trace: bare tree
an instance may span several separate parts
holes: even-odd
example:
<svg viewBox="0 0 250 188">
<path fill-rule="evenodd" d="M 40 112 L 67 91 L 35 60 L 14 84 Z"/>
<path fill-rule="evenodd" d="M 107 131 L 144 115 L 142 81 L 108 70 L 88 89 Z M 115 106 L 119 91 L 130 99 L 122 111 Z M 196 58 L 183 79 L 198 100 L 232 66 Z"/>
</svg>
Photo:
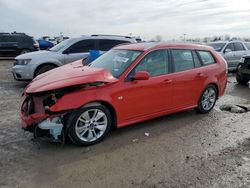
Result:
<svg viewBox="0 0 250 188">
<path fill-rule="evenodd" d="M 224 39 L 229 41 L 231 39 L 230 34 L 229 36 L 228 34 L 224 36 Z"/>
<path fill-rule="evenodd" d="M 158 42 L 163 40 L 163 37 L 160 35 L 156 35 L 155 40 Z"/>
</svg>

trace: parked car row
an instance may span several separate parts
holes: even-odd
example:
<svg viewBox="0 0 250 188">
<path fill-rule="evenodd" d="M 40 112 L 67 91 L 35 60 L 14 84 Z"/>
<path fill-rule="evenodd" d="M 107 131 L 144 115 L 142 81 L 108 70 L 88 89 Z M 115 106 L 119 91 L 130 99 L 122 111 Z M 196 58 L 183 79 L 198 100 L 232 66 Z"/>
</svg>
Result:
<svg viewBox="0 0 250 188">
<path fill-rule="evenodd" d="M 247 84 L 250 80 L 250 55 L 246 56 L 245 56 L 241 58 L 240 62 L 237 67 L 236 76 L 236 78 L 237 82 L 243 85 L 247 85 Z"/>
<path fill-rule="evenodd" d="M 200 113 L 207 113 L 212 110 L 218 98 L 225 93 L 228 69 L 233 70 L 237 69 L 237 81 L 242 84 L 246 84 L 250 78 L 249 66 L 250 56 L 246 56 L 249 52 L 247 43 L 243 43 L 239 41 L 215 43 L 209 43 L 213 48 L 204 45 L 169 43 L 137 43 L 135 38 L 125 36 L 94 35 L 68 39 L 45 51 L 40 51 L 23 54 L 16 57 L 12 71 L 15 80 L 33 80 L 25 89 L 21 112 L 22 128 L 33 133 L 35 137 L 49 137 L 54 140 L 59 140 L 63 141 L 66 135 L 74 143 L 78 145 L 91 145 L 103 140 L 113 126 L 118 128 L 164 115 L 194 108 Z"/>
<path fill-rule="evenodd" d="M 51 41 L 43 39 L 38 39 L 37 42 L 38 40 L 40 50 L 47 50 L 53 47 L 54 45 L 55 44 L 51 42 Z"/>
<path fill-rule="evenodd" d="M 39 50 L 39 44 L 33 39 L 34 38 L 23 33 L 19 33 L 13 32 L 15 33 L 0 33 L 0 57 L 14 57 L 20 54 L 22 54 Z"/>
<path fill-rule="evenodd" d="M 220 41 L 216 42 L 213 42 L 206 44 L 214 48 L 217 52 L 221 54 L 227 62 L 228 64 L 228 70 L 230 71 L 234 71 L 236 70 L 241 58 L 246 55 L 250 54 L 250 42 L 234 41 Z"/>
<path fill-rule="evenodd" d="M 38 75 L 52 69 L 71 62 L 82 59 L 88 56 L 90 50 L 95 50 L 108 51 L 113 47 L 120 44 L 125 43 L 135 43 L 136 41 L 134 38 L 125 36 L 119 36 L 97 35 L 90 36 L 85 36 L 77 38 L 71 38 L 64 41 L 46 51 L 39 51 L 21 55 L 16 57 L 12 71 L 13 75 L 16 80 L 31 80 Z"/>
<path fill-rule="evenodd" d="M 185 44 L 153 43 L 135 43 L 115 47 L 102 55 L 87 66 L 84 66 L 81 61 L 68 64 L 47 72 L 36 77 L 26 88 L 24 94 L 25 98 L 21 110 L 22 127 L 23 129 L 34 133 L 35 137 L 46 136 L 56 140 L 62 140 L 66 135 L 74 143 L 78 145 L 89 145 L 94 144 L 102 140 L 109 132 L 112 126 L 120 128 L 134 123 L 143 121 L 160 116 L 184 110 L 195 108 L 201 113 L 206 113 L 212 110 L 218 98 L 224 94 L 227 82 L 227 66 L 225 60 L 211 48 L 206 46 Z M 90 43 L 94 41 L 98 48 L 98 43 L 106 39 L 96 36 L 91 42 L 89 38 L 76 39 L 82 42 L 70 41 L 63 43 L 62 48 L 57 47 L 62 54 L 66 49 L 67 55 L 69 50 L 75 50 L 75 46 L 86 40 Z M 112 46 L 105 46 L 102 50 L 107 50 Z M 86 49 L 86 45 L 78 49 Z"/>
<path fill-rule="evenodd" d="M 45 40 L 38 40 L 37 42 L 31 37 L 23 33 L 15 33 L 0 33 L 0 56 L 5 57 L 11 56 L 15 56 L 29 52 L 38 51 L 40 46 L 40 50 L 48 50 L 54 46 L 52 42 Z M 35 65 L 31 66 L 30 71 L 27 65 L 26 68 L 23 68 L 23 72 L 18 68 L 13 68 L 13 73 L 18 72 L 14 76 L 16 80 L 30 80 L 34 78 L 37 74 L 49 70 L 62 64 L 68 63 L 77 59 L 75 58 L 66 58 L 56 57 L 51 59 L 51 53 L 35 53 L 26 57 L 25 56 L 17 57 L 15 65 L 21 64 L 22 65 L 28 62 L 32 62 L 32 64 L 37 64 L 41 70 L 39 71 Z M 205 44 L 212 47 L 219 53 L 224 57 L 228 64 L 228 71 L 235 71 L 239 63 L 241 58 L 246 55 L 250 54 L 250 42 L 234 41 L 217 41 Z M 103 41 L 99 44 L 89 44 L 89 50 L 95 50 L 99 49 L 105 51 L 110 49 L 117 44 L 124 42 L 124 38 L 126 38 L 125 42 L 137 42 L 139 38 L 116 36 L 116 42 L 107 41 Z M 74 40 L 77 41 L 77 39 L 71 39 L 54 48 L 49 51 L 60 52 L 59 47 L 68 44 Z M 92 35 L 91 38 L 101 36 L 108 39 L 115 36 Z M 70 54 L 77 53 L 87 53 L 86 49 L 84 50 L 80 50 L 77 52 L 73 52 Z M 48 66 L 41 67 L 42 61 L 47 61 Z M 43 60 L 45 56 L 49 56 L 47 60 Z M 31 61 L 34 55 L 36 60 Z M 118 42 L 120 37 L 122 41 Z M 126 40 L 129 38 L 134 40 Z M 84 59 L 83 55 L 79 55 Z M 79 46 L 75 46 L 76 49 Z M 41 60 L 37 60 L 41 57 Z M 37 63 L 37 61 L 41 61 L 41 62 Z"/>
</svg>

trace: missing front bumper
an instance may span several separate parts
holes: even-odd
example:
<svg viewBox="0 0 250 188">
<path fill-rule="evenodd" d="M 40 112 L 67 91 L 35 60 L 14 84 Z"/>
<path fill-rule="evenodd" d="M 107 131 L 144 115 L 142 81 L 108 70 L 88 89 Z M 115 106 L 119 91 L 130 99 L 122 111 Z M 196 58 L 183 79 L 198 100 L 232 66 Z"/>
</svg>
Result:
<svg viewBox="0 0 250 188">
<path fill-rule="evenodd" d="M 39 128 L 43 130 L 48 130 L 51 136 L 56 140 L 58 140 L 62 133 L 63 127 L 62 119 L 60 117 L 56 117 L 52 119 L 48 118 L 44 120 L 40 123 L 38 125 Z"/>
</svg>

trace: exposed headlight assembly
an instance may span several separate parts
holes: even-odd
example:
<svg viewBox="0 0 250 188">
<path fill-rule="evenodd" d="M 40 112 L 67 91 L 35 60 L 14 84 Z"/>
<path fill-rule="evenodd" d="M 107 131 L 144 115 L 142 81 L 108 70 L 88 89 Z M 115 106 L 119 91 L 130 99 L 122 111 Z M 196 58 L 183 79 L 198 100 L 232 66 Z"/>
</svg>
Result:
<svg viewBox="0 0 250 188">
<path fill-rule="evenodd" d="M 56 104 L 57 98 L 56 100 L 55 95 L 52 94 L 50 95 L 43 100 L 43 105 L 46 106 L 50 107 Z"/>
<path fill-rule="evenodd" d="M 245 59 L 243 56 L 240 60 L 240 63 L 244 63 Z"/>
<path fill-rule="evenodd" d="M 31 59 L 17 59 L 14 63 L 14 65 L 26 65 L 30 63 L 31 61 Z"/>
</svg>

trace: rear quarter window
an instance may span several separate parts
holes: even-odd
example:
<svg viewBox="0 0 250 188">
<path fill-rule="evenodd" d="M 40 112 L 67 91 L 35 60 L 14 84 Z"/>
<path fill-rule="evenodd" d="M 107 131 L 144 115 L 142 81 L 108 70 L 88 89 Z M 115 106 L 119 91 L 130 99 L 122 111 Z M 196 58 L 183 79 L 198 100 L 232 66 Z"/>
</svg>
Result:
<svg viewBox="0 0 250 188">
<path fill-rule="evenodd" d="M 197 51 L 201 59 L 203 64 L 205 65 L 214 64 L 216 63 L 214 58 L 211 53 L 212 52 L 206 51 Z"/>
</svg>

